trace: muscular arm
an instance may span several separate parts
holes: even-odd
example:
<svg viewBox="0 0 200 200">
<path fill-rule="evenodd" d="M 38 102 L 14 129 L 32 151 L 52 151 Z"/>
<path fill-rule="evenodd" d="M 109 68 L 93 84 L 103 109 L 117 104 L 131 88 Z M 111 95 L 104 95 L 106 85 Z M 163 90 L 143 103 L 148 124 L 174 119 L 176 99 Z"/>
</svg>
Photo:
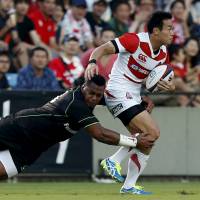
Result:
<svg viewBox="0 0 200 200">
<path fill-rule="evenodd" d="M 106 43 L 96 48 L 92 53 L 90 57 L 90 61 L 92 59 L 98 60 L 105 55 L 115 54 L 116 52 L 115 45 L 114 47 L 113 43 L 109 41 L 109 42 Z"/>
<path fill-rule="evenodd" d="M 111 145 L 117 145 L 131 147 L 139 147 L 141 146 L 145 148 L 148 148 L 153 145 L 153 143 L 146 135 L 142 135 L 142 134 L 134 138 L 123 135 L 109 129 L 107 129 L 103 127 L 98 123 L 94 124 L 85 128 L 88 133 L 94 138 L 100 142 Z"/>
<path fill-rule="evenodd" d="M 92 53 L 89 60 L 96 59 L 94 60 L 98 60 L 105 55 L 115 54 L 116 52 L 115 46 L 114 46 L 112 42 L 107 42 L 107 43 L 100 46 L 95 49 Z M 93 74 L 98 74 L 98 66 L 94 63 L 89 63 L 85 71 L 85 77 L 86 81 L 88 78 L 89 80 L 95 75 Z"/>
</svg>

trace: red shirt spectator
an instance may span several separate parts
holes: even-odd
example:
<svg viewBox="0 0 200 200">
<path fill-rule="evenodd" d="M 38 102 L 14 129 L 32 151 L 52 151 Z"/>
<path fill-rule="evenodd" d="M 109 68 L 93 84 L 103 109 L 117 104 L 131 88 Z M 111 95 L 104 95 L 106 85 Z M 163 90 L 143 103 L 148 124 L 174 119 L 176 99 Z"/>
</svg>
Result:
<svg viewBox="0 0 200 200">
<path fill-rule="evenodd" d="M 35 12 L 39 9 L 39 6 L 37 0 L 30 0 L 29 3 L 29 7 L 28 14 Z"/>
<path fill-rule="evenodd" d="M 64 83 L 65 88 L 69 88 L 73 87 L 74 83 L 74 81 L 80 77 L 83 73 L 84 70 L 82 65 L 78 57 L 74 56 L 71 61 L 65 57 L 63 55 L 62 57 L 56 58 L 51 61 L 48 66 L 54 71 L 56 76 L 59 81 L 63 81 Z"/>
<path fill-rule="evenodd" d="M 39 35 L 40 35 L 41 39 L 45 44 L 49 45 L 49 42 L 51 37 L 55 37 L 55 22 L 49 17 L 44 16 L 44 14 L 39 10 L 38 10 L 28 16 L 30 17 L 30 19 L 34 22 L 35 28 Z"/>
</svg>

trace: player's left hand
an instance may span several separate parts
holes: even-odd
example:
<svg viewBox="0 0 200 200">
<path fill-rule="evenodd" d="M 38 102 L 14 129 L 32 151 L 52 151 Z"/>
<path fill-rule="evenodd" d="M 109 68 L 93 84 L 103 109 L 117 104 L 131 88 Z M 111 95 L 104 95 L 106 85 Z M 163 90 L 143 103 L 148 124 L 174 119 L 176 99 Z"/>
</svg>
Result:
<svg viewBox="0 0 200 200">
<path fill-rule="evenodd" d="M 175 86 L 174 79 L 172 79 L 169 81 L 160 80 L 157 85 L 159 91 L 171 91 L 171 92 L 175 90 Z"/>
<path fill-rule="evenodd" d="M 92 63 L 88 64 L 88 65 L 85 71 L 85 80 L 91 80 L 91 79 L 95 74 L 98 75 L 98 68 L 97 64 L 93 63 Z"/>
</svg>

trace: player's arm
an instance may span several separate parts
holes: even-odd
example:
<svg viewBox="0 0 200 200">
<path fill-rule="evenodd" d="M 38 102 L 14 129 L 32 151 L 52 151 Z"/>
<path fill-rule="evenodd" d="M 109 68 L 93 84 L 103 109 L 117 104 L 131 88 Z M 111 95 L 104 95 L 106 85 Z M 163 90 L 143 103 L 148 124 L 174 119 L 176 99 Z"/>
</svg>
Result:
<svg viewBox="0 0 200 200">
<path fill-rule="evenodd" d="M 93 74 L 98 74 L 98 67 L 96 63 L 97 59 L 98 60 L 105 55 L 108 55 L 117 53 L 114 45 L 113 42 L 110 41 L 96 48 L 95 49 L 92 53 L 89 60 L 87 67 L 85 71 L 85 79 L 89 79 L 89 80 L 95 75 Z"/>
<path fill-rule="evenodd" d="M 131 137 L 123 135 L 109 129 L 107 129 L 101 126 L 100 123 L 96 123 L 85 127 L 85 128 L 88 133 L 94 138 L 100 142 L 112 145 L 126 146 L 129 147 L 148 148 L 153 146 L 153 141 L 151 141 L 148 137 L 148 136 L 141 134 L 134 137 Z"/>
<path fill-rule="evenodd" d="M 107 55 L 118 53 L 127 52 L 131 53 L 135 52 L 138 47 L 139 43 L 139 39 L 137 35 L 133 33 L 125 33 L 124 35 L 120 36 L 120 37 L 106 43 L 95 49 L 92 53 L 90 57 L 88 65 L 85 71 L 85 79 L 89 79 L 89 80 L 95 75 L 93 74 L 98 74 L 98 66 L 96 65 L 96 61 L 100 59 L 102 56 Z"/>
</svg>

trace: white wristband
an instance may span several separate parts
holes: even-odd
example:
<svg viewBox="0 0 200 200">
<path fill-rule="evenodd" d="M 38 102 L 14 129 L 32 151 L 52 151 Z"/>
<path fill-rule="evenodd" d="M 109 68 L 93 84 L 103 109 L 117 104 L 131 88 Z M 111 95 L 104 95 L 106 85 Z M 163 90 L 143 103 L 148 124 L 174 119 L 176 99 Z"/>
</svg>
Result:
<svg viewBox="0 0 200 200">
<path fill-rule="evenodd" d="M 120 134 L 119 146 L 120 145 L 121 146 L 136 147 L 137 143 L 137 138 L 136 137 L 132 138 L 134 137 L 129 137 L 125 135 Z"/>
</svg>

